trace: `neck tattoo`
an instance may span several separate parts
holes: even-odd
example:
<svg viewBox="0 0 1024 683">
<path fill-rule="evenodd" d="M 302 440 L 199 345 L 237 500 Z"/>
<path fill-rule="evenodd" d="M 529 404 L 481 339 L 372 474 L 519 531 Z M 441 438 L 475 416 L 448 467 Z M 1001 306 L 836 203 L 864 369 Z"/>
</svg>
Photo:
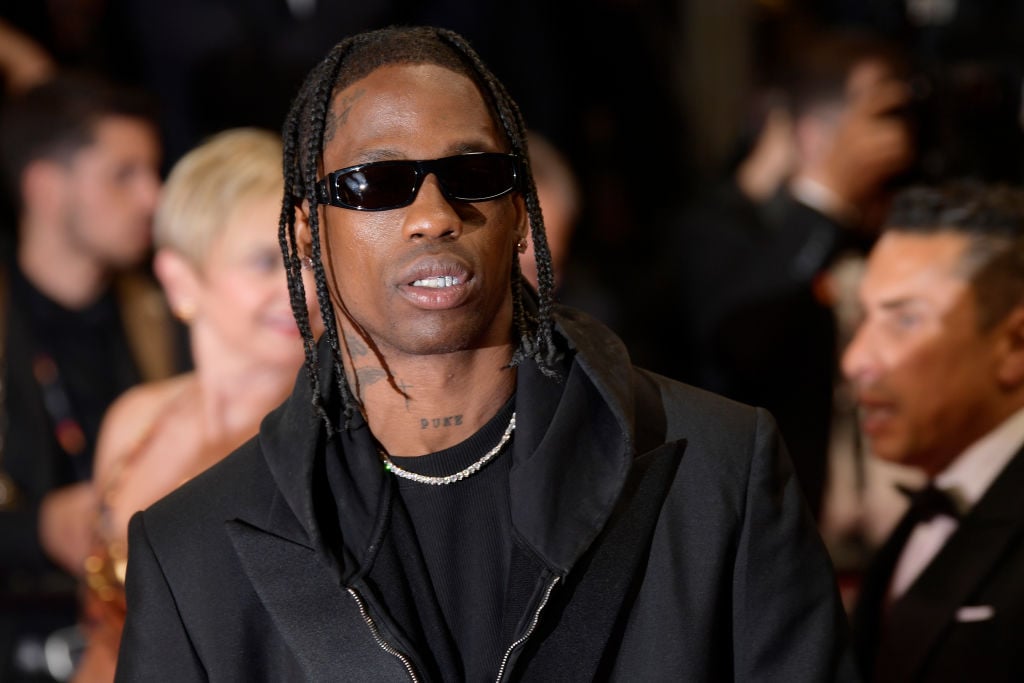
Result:
<svg viewBox="0 0 1024 683">
<path fill-rule="evenodd" d="M 394 464 L 387 453 L 382 448 L 378 448 L 379 455 L 384 465 L 385 469 L 399 477 L 422 484 L 437 485 L 446 485 L 460 481 L 479 471 L 496 456 L 510 439 L 516 425 L 516 417 L 514 411 L 510 421 L 498 443 L 478 460 L 462 470 L 453 474 L 445 476 L 431 476 L 414 473 L 404 469 Z"/>
</svg>

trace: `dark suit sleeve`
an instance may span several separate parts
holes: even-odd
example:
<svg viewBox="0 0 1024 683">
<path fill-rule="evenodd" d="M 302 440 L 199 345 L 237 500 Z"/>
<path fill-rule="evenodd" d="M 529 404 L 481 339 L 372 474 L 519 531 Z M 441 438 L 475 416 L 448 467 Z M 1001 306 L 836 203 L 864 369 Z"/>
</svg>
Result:
<svg viewBox="0 0 1024 683">
<path fill-rule="evenodd" d="M 146 532 L 143 513 L 134 514 L 129 526 L 129 559 L 126 583 L 128 614 L 120 649 L 116 681 L 206 681 L 208 677 L 190 641 L 173 596 Z"/>
<path fill-rule="evenodd" d="M 848 645 L 847 623 L 836 588 L 832 566 L 797 487 L 785 448 L 769 414 L 760 408 L 747 487 L 744 517 L 738 543 L 733 585 L 734 671 L 736 681 L 841 681 L 856 680 Z"/>
<path fill-rule="evenodd" d="M 656 317 L 644 325 L 657 334 L 634 354 L 645 367 L 745 403 L 767 408 L 778 422 L 812 511 L 820 510 L 826 475 L 826 459 L 836 358 L 836 324 L 832 308 L 822 300 L 816 278 L 851 242 L 851 231 L 783 191 L 760 205 L 752 202 L 731 183 L 674 220 L 672 244 L 660 254 L 659 289 L 649 294 L 659 305 L 648 308 Z"/>
</svg>

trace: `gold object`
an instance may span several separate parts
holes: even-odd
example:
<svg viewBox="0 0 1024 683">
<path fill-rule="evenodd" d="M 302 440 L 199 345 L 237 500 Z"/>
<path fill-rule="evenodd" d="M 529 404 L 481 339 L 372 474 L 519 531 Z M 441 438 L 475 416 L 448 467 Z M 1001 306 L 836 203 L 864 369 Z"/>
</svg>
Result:
<svg viewBox="0 0 1024 683">
<path fill-rule="evenodd" d="M 0 510 L 11 509 L 17 505 L 19 498 L 18 490 L 13 481 L 4 472 L 0 471 Z"/>
</svg>

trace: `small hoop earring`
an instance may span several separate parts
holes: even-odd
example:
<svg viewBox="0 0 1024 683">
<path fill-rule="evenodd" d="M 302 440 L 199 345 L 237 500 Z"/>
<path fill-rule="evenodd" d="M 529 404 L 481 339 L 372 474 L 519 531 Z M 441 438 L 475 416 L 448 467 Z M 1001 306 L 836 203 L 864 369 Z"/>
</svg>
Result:
<svg viewBox="0 0 1024 683">
<path fill-rule="evenodd" d="M 304 256 L 301 260 L 301 266 L 302 270 L 311 271 L 314 265 L 311 256 Z"/>
</svg>

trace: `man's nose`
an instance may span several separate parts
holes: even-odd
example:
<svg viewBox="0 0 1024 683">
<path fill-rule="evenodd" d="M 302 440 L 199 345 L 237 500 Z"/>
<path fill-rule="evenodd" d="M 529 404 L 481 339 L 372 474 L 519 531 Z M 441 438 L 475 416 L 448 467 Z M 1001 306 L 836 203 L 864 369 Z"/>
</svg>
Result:
<svg viewBox="0 0 1024 683">
<path fill-rule="evenodd" d="M 847 379 L 852 381 L 867 373 L 871 365 L 867 326 L 862 323 L 857 329 L 843 353 L 841 360 L 841 368 L 844 375 Z"/>
<path fill-rule="evenodd" d="M 434 174 L 427 174 L 413 202 L 406 209 L 404 227 L 404 236 L 408 239 L 437 238 L 454 238 L 461 235 L 463 227 L 461 218 L 455 208 L 443 193 L 439 182 Z"/>
</svg>

